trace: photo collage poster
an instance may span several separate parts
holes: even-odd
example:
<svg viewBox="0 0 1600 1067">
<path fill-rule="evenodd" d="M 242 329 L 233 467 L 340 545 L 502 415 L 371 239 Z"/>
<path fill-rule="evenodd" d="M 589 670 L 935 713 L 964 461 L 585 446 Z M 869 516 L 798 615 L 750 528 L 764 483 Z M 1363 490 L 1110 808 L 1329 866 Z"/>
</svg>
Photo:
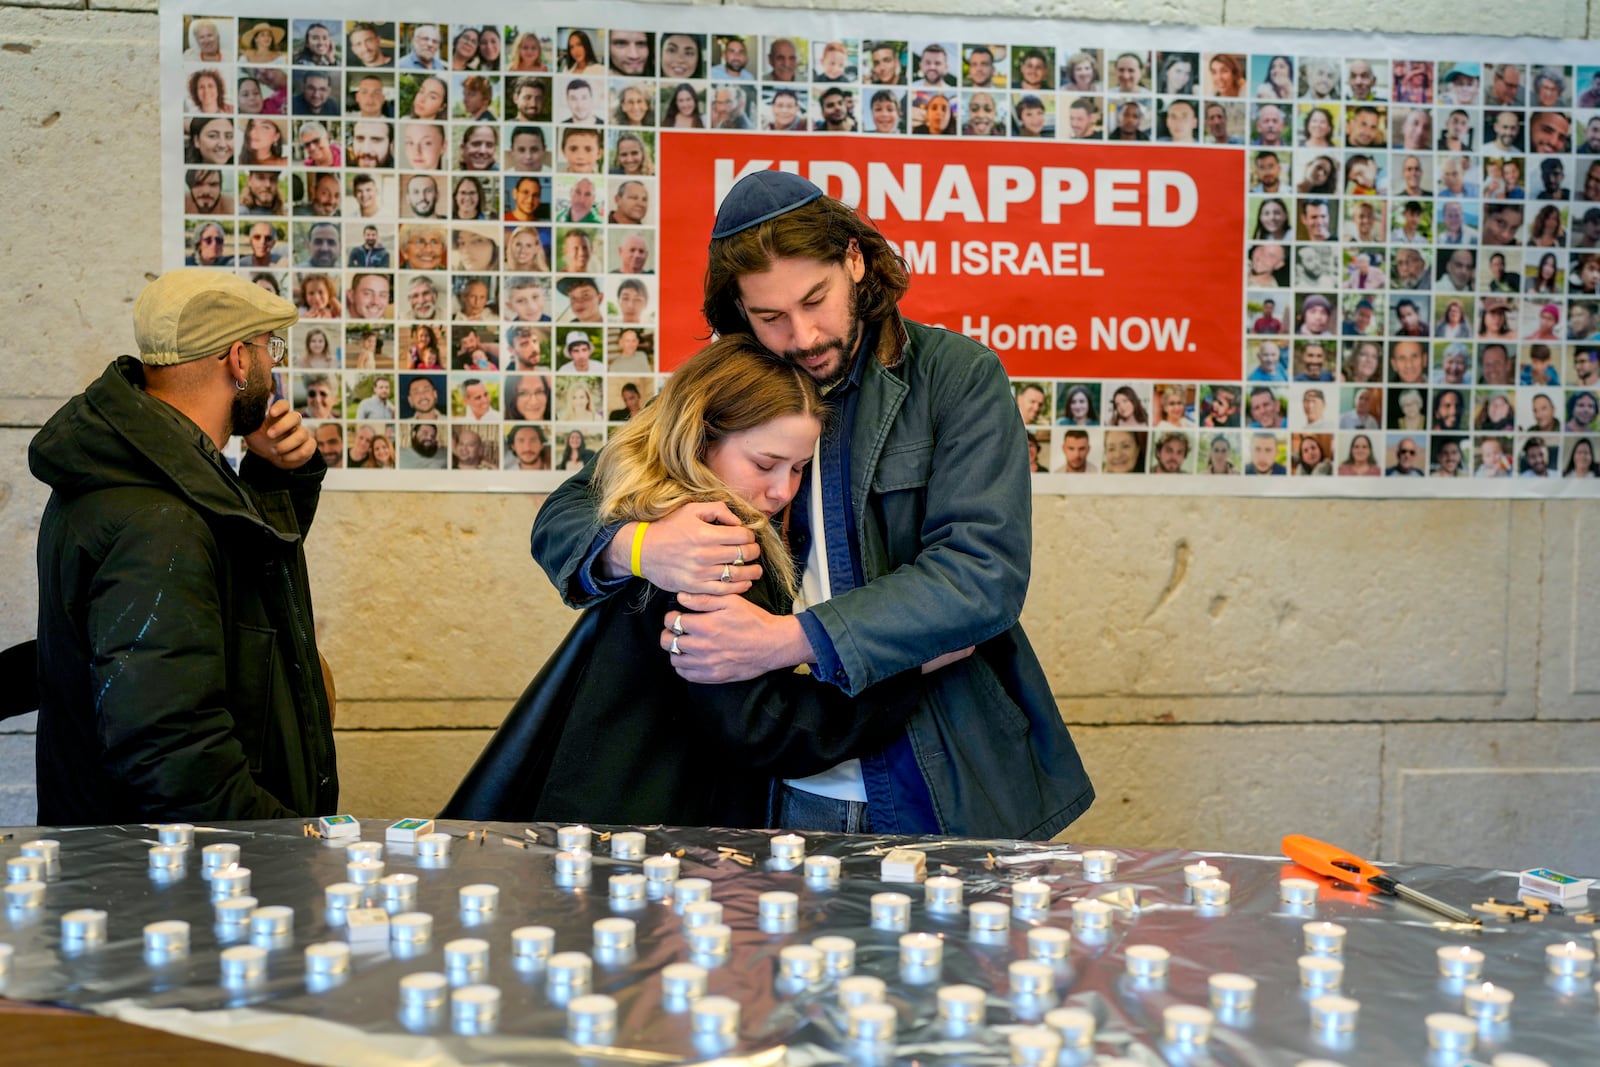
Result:
<svg viewBox="0 0 1600 1067">
<path fill-rule="evenodd" d="M 995 349 L 1010 373 L 1039 492 L 1414 496 L 1587 495 L 1600 437 L 1600 67 L 1582 43 L 1213 30 L 615 4 L 398 6 L 374 22 L 367 7 L 195 2 L 162 6 L 166 262 L 232 269 L 300 306 L 278 387 L 313 426 L 335 488 L 547 491 L 587 461 L 705 339 L 699 289 L 711 219 L 731 180 L 757 166 L 797 170 L 862 210 L 897 244 L 913 270 L 906 315 L 967 333 Z"/>
</svg>

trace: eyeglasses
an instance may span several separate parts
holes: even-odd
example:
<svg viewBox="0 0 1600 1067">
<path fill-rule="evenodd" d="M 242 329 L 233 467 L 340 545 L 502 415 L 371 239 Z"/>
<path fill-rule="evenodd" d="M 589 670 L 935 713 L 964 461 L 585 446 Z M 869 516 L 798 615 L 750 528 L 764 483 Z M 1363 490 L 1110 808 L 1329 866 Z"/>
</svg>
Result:
<svg viewBox="0 0 1600 1067">
<path fill-rule="evenodd" d="M 286 357 L 288 348 L 288 344 L 285 339 L 273 334 L 266 343 L 251 341 L 243 341 L 242 343 L 256 347 L 264 347 L 268 350 L 271 361 L 273 365 L 281 364 Z"/>
<path fill-rule="evenodd" d="M 1402 448 L 1397 450 L 1397 455 L 1416 455 L 1417 451 L 1414 449 L 1408 449 Z"/>
</svg>

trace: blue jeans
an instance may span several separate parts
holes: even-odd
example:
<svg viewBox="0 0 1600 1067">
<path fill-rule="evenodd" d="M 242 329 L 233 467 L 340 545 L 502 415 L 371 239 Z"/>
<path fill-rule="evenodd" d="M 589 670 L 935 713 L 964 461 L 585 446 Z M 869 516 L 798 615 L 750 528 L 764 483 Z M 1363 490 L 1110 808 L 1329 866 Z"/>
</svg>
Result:
<svg viewBox="0 0 1600 1067">
<path fill-rule="evenodd" d="M 787 830 L 811 830 L 824 832 L 869 833 L 871 830 L 866 803 L 841 800 L 813 793 L 785 784 L 781 788 L 778 807 L 778 826 Z"/>
</svg>

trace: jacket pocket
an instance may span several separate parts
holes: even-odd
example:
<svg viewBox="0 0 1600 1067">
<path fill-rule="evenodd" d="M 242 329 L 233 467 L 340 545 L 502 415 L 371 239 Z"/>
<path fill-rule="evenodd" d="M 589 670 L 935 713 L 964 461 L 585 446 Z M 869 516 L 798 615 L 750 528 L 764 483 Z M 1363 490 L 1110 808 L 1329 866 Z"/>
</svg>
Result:
<svg viewBox="0 0 1600 1067">
<path fill-rule="evenodd" d="M 264 737 L 272 704 L 274 679 L 277 673 L 276 633 L 275 629 L 235 624 L 233 661 L 231 665 L 230 710 L 252 772 L 261 772 L 263 764 Z"/>
<path fill-rule="evenodd" d="M 879 494 L 927 486 L 929 480 L 934 447 L 932 440 L 887 448 L 880 456 L 876 469 L 873 473 L 873 490 Z"/>
</svg>

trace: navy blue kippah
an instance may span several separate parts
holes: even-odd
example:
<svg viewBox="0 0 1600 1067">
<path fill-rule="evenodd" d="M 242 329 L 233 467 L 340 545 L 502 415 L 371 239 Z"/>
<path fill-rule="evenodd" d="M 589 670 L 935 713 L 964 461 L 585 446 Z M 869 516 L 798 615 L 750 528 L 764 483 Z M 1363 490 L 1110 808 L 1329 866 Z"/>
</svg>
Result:
<svg viewBox="0 0 1600 1067">
<path fill-rule="evenodd" d="M 773 170 L 752 172 L 738 181 L 726 196 L 717 214 L 711 239 L 728 237 L 817 200 L 823 195 L 822 190 L 808 180 L 793 173 Z"/>
</svg>

